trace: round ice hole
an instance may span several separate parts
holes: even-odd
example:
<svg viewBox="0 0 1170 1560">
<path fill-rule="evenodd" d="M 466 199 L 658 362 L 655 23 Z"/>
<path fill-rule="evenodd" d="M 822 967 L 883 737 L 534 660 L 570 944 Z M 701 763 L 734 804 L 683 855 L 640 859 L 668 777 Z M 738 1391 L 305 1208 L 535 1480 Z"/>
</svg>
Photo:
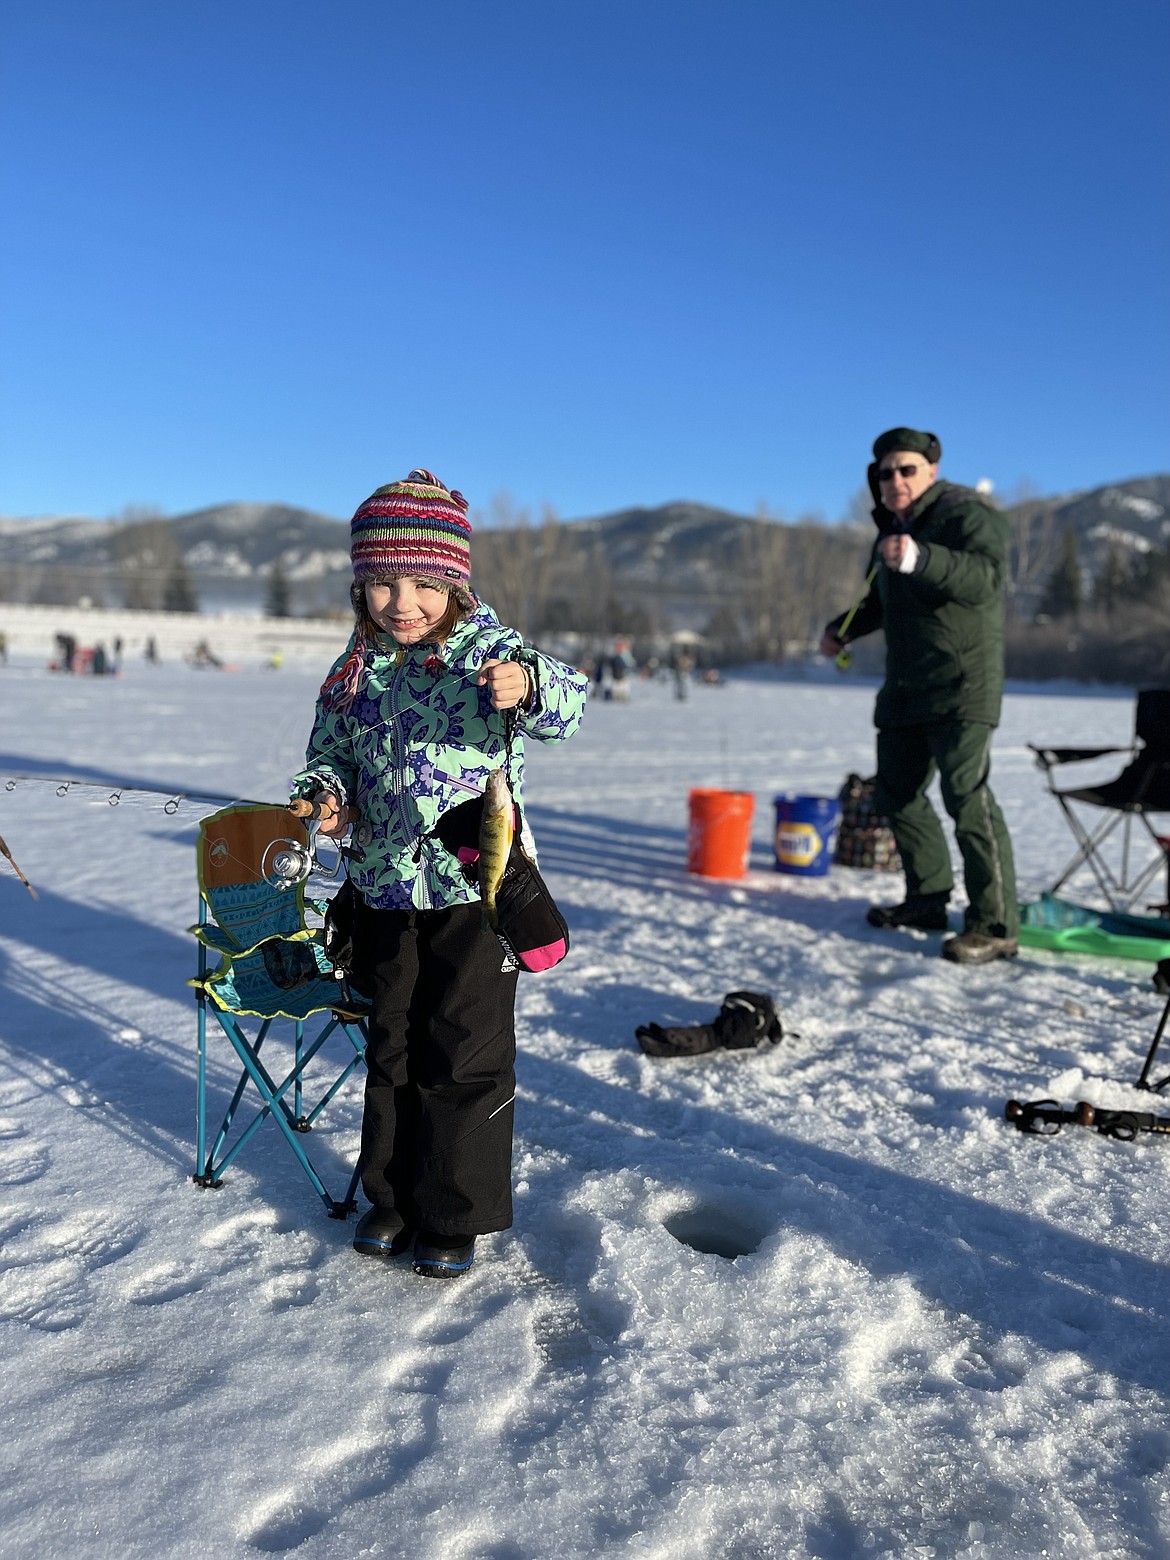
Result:
<svg viewBox="0 0 1170 1560">
<path fill-rule="evenodd" d="M 763 1237 L 761 1233 L 716 1207 L 700 1206 L 682 1210 L 663 1219 L 664 1227 L 675 1239 L 697 1251 L 730 1260 L 755 1252 L 759 1246 Z"/>
</svg>

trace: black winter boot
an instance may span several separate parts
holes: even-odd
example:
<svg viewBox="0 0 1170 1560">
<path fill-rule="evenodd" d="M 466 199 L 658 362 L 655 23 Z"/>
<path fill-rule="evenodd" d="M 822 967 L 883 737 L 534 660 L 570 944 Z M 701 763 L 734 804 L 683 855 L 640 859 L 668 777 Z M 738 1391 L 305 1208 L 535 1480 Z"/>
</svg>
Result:
<svg viewBox="0 0 1170 1560">
<path fill-rule="evenodd" d="M 417 1236 L 414 1248 L 414 1272 L 421 1276 L 444 1279 L 457 1277 L 469 1270 L 474 1258 L 475 1236 L 459 1235 L 447 1235 L 424 1231 Z"/>
<path fill-rule="evenodd" d="M 407 1227 L 398 1212 L 392 1208 L 373 1207 L 359 1220 L 355 1229 L 353 1247 L 359 1254 L 387 1259 L 403 1255 L 410 1247 L 414 1239 L 414 1231 Z"/>
<path fill-rule="evenodd" d="M 873 906 L 866 912 L 866 919 L 869 925 L 883 929 L 911 928 L 928 931 L 946 931 L 948 926 L 946 905 L 948 895 L 910 896 L 900 904 L 889 906 Z"/>
</svg>

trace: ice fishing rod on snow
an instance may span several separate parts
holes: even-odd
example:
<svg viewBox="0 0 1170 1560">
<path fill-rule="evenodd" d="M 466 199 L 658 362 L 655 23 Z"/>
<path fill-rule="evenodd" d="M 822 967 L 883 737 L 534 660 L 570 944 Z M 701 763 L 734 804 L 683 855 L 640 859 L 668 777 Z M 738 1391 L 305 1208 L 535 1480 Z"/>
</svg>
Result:
<svg viewBox="0 0 1170 1560">
<path fill-rule="evenodd" d="M 876 577 L 880 564 L 875 564 L 866 577 L 861 593 L 844 617 L 837 631 L 837 638 L 840 639 L 849 627 L 856 614 L 866 599 Z M 848 670 L 852 662 L 852 653 L 847 646 L 843 645 L 834 658 L 834 663 L 841 672 Z"/>
<path fill-rule="evenodd" d="M 1092 1129 L 1102 1135 L 1124 1141 L 1131 1141 L 1140 1134 L 1170 1135 L 1170 1117 L 1142 1112 L 1105 1109 L 1081 1100 L 1065 1110 L 1056 1100 L 1046 1099 L 1032 1102 L 1009 1100 L 1005 1108 L 1005 1117 L 1020 1131 L 1030 1135 L 1053 1136 L 1058 1134 L 1065 1125 L 1075 1125 Z"/>
</svg>

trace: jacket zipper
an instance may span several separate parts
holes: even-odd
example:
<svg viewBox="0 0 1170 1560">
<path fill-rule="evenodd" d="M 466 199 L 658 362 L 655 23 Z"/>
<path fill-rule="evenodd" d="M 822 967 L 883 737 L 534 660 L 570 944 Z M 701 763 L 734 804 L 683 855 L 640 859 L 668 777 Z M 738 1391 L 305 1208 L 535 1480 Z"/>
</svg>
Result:
<svg viewBox="0 0 1170 1560">
<path fill-rule="evenodd" d="M 406 800 L 405 769 L 406 732 L 400 717 L 403 712 L 401 695 L 404 689 L 408 691 L 407 670 L 409 655 L 407 651 L 393 674 L 391 685 L 391 711 L 393 718 L 392 730 L 394 746 L 395 804 L 401 831 L 405 840 L 409 841 L 411 834 L 409 815 Z M 415 842 L 412 853 L 416 868 L 419 904 L 417 908 L 424 910 L 432 908 L 432 897 L 428 880 L 428 864 L 423 862 L 424 837 L 420 835 Z"/>
</svg>

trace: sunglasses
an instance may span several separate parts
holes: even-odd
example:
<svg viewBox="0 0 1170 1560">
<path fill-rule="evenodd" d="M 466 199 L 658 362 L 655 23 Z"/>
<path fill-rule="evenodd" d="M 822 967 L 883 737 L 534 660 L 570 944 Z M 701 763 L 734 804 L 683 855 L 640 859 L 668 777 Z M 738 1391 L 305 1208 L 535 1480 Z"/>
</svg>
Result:
<svg viewBox="0 0 1170 1560">
<path fill-rule="evenodd" d="M 915 475 L 922 468 L 915 464 L 906 464 L 894 467 L 881 467 L 878 472 L 878 478 L 880 482 L 888 482 L 899 476 L 908 479 Z"/>
</svg>

